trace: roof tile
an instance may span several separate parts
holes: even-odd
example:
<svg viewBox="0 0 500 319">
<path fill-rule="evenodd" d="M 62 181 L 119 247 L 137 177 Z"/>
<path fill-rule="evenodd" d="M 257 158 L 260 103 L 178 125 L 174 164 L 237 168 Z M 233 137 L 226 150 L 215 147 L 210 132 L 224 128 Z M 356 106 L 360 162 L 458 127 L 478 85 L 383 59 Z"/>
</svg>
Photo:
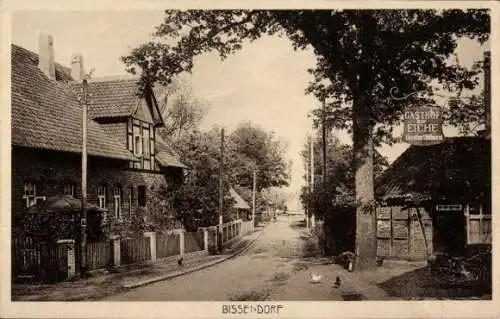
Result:
<svg viewBox="0 0 500 319">
<path fill-rule="evenodd" d="M 121 77 L 111 77 L 97 78 L 89 80 L 89 92 L 91 93 L 92 105 L 89 114 L 90 118 L 94 119 L 112 117 L 131 116 L 133 113 L 140 100 L 139 90 L 138 77 L 126 76 Z M 71 84 L 74 89 L 80 90 L 81 84 L 75 83 L 75 82 Z"/>
<path fill-rule="evenodd" d="M 50 80 L 37 66 L 38 58 L 36 54 L 16 45 L 12 45 L 12 82 L 12 145 L 80 153 L 82 146 L 82 114 L 81 107 L 74 92 L 64 80 L 70 80 L 69 70 L 56 63 L 56 77 L 63 81 Z M 91 120 L 88 125 L 88 155 L 99 156 L 127 160 L 134 159 L 132 155 L 121 143 L 105 133 L 97 123 Z"/>
</svg>

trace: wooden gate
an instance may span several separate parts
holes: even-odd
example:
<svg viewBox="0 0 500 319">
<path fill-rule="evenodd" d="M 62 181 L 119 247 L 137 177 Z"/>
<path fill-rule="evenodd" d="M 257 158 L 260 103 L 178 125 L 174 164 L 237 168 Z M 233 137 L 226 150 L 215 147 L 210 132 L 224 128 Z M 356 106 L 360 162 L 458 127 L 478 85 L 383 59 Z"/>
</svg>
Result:
<svg viewBox="0 0 500 319">
<path fill-rule="evenodd" d="M 30 237 L 19 237 L 12 240 L 12 277 L 14 281 L 31 280 L 49 282 L 54 282 L 64 280 L 67 276 L 67 271 L 68 257 L 65 245 L 59 245 L 56 243 L 40 243 L 34 242 Z"/>
</svg>

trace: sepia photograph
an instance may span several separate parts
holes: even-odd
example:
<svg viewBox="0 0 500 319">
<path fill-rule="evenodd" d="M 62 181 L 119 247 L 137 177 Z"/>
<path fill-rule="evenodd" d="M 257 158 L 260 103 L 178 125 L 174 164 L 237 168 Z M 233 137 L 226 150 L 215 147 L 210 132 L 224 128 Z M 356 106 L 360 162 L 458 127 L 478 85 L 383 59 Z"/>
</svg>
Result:
<svg viewBox="0 0 500 319">
<path fill-rule="evenodd" d="M 493 301 L 492 144 L 492 54 L 499 46 L 492 39 L 493 12 L 488 3 L 468 8 L 452 5 L 434 8 L 430 7 L 386 8 L 257 8 L 227 9 L 170 8 L 117 10 L 107 7 L 91 9 L 11 10 L 9 42 L 2 40 L 2 50 L 9 56 L 10 75 L 2 74 L 2 90 L 9 86 L 10 112 L 10 146 L 2 168 L 9 167 L 10 188 L 1 191 L 10 196 L 10 223 L 6 246 L 10 246 L 10 303 L 40 302 L 218 302 L 216 312 L 205 312 L 206 317 L 293 317 L 287 302 L 338 302 L 363 308 L 363 301 Z"/>
</svg>

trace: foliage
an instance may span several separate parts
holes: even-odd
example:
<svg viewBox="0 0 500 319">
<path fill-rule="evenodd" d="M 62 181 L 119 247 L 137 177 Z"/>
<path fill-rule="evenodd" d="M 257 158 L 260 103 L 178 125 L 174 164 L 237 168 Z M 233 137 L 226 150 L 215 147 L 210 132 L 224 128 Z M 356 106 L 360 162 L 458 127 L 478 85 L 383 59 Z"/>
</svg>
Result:
<svg viewBox="0 0 500 319">
<path fill-rule="evenodd" d="M 162 111 L 162 115 L 165 122 L 165 127 L 160 130 L 161 135 L 168 140 L 174 143 L 179 139 L 181 135 L 197 128 L 208 110 L 208 103 L 195 97 L 192 91 L 192 87 L 185 81 L 176 78 L 170 85 L 156 88 L 158 100 Z"/>
<path fill-rule="evenodd" d="M 22 237 L 31 237 L 34 241 L 43 242 L 55 242 L 61 239 L 75 239 L 77 234 L 77 229 L 76 227 L 78 214 L 60 213 L 41 213 L 37 214 L 23 214 L 19 216 L 16 216 L 17 221 L 12 225 L 15 225 L 14 233 Z"/>
<path fill-rule="evenodd" d="M 334 208 L 341 207 L 352 207 L 354 204 L 354 173 L 352 164 L 353 151 L 351 146 L 341 143 L 337 137 L 329 134 L 327 137 L 326 180 L 322 182 L 322 152 L 323 146 L 322 140 L 318 137 L 314 139 L 314 185 L 312 193 L 307 185 L 302 188 L 300 198 L 304 207 L 308 207 L 310 215 L 313 211 L 316 216 L 322 219 L 328 217 Z M 310 169 L 310 145 L 311 141 L 309 138 L 304 144 L 301 154 L 307 174 L 304 178 L 308 186 L 311 182 Z M 388 166 L 388 160 L 377 152 L 375 152 L 374 163 L 374 171 L 375 177 L 379 176 Z"/>
<path fill-rule="evenodd" d="M 188 229 L 213 225 L 218 224 L 219 206 L 219 169 L 220 147 L 220 133 L 215 129 L 208 132 L 192 131 L 182 136 L 178 143 L 174 145 L 182 160 L 190 169 L 184 183 L 166 190 L 159 195 L 169 203 L 175 213 L 178 220 L 182 221 L 183 225 Z M 232 200 L 229 193 L 230 171 L 230 167 L 226 167 L 224 171 L 224 212 L 228 212 L 232 206 Z M 229 155 L 226 153 L 224 159 L 225 167 L 227 164 Z"/>
<path fill-rule="evenodd" d="M 22 214 L 15 217 L 13 235 L 21 237 L 29 237 L 38 242 L 56 242 L 63 239 L 76 239 L 80 232 L 80 225 L 79 223 L 80 213 L 56 212 L 45 213 L 41 212 L 36 214 Z M 88 241 L 97 241 L 103 238 L 104 231 L 101 225 L 102 218 L 101 214 L 92 211 L 87 213 L 87 225 L 86 232 Z"/>
<path fill-rule="evenodd" d="M 190 169 L 185 183 L 168 191 L 162 196 L 170 202 L 179 220 L 182 220 L 185 227 L 217 225 L 219 212 L 219 185 L 220 131 L 217 127 L 207 132 L 203 132 L 195 130 L 187 132 L 174 145 L 182 160 Z M 251 190 L 253 179 L 253 168 L 255 164 L 258 170 L 257 181 L 258 195 L 261 189 L 274 185 L 285 184 L 288 177 L 288 167 L 284 159 L 282 143 L 272 135 L 258 128 L 243 124 L 225 138 L 224 167 L 224 219 L 229 220 L 233 201 L 229 193 L 230 185 L 237 185 L 239 189 L 249 190 L 240 195 L 251 205 Z M 256 199 L 259 207 L 262 208 L 262 201 L 259 194 Z"/>
<path fill-rule="evenodd" d="M 469 135 L 475 135 L 478 126 L 484 123 L 485 116 L 484 99 L 484 93 L 477 95 L 473 95 L 469 97 L 461 97 L 450 99 L 448 102 L 448 108 L 445 109 L 444 117 L 446 118 L 445 122 L 459 129 L 460 135 L 468 136 Z"/>
<path fill-rule="evenodd" d="M 283 140 L 276 138 L 272 132 L 267 132 L 260 128 L 249 123 L 241 123 L 230 135 L 228 139 L 228 151 L 231 155 L 231 161 L 234 177 L 237 184 L 243 187 L 251 188 L 253 183 L 253 170 L 256 169 L 256 178 L 257 182 L 256 187 L 258 192 L 269 187 L 274 187 L 287 186 L 290 175 L 290 163 L 285 160 L 287 145 Z"/>
</svg>

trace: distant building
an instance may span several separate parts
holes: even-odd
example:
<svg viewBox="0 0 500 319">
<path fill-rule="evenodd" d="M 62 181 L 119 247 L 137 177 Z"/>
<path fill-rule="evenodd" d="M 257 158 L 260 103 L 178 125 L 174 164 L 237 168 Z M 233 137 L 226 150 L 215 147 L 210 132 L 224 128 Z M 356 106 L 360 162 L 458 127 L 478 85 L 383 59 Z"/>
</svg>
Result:
<svg viewBox="0 0 500 319">
<path fill-rule="evenodd" d="M 237 193 L 235 189 L 231 187 L 230 190 L 230 195 L 231 197 L 235 202 L 233 206 L 236 212 L 236 219 L 245 218 L 243 219 L 247 220 L 251 219 L 251 208 L 245 200 Z"/>
</svg>

